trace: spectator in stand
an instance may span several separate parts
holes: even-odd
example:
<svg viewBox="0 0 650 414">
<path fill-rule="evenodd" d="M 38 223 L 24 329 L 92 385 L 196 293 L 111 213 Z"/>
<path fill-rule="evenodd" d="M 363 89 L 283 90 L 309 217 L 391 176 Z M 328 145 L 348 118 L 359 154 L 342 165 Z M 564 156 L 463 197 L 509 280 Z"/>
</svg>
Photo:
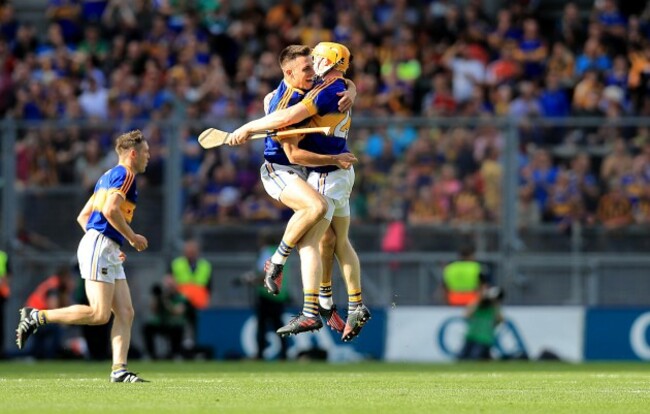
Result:
<svg viewBox="0 0 650 414">
<path fill-rule="evenodd" d="M 580 11 L 577 5 L 573 2 L 568 2 L 564 8 L 563 13 L 556 26 L 556 38 L 560 39 L 563 43 L 567 45 L 570 50 L 577 52 L 582 46 L 586 37 L 586 33 L 584 24 L 580 16 Z"/>
<path fill-rule="evenodd" d="M 547 64 L 547 75 L 554 75 L 558 77 L 563 88 L 569 88 L 574 86 L 575 80 L 574 74 L 575 60 L 573 54 L 564 43 L 556 42 L 553 46 Z"/>
<path fill-rule="evenodd" d="M 600 179 L 604 182 L 609 182 L 622 176 L 625 170 L 631 169 L 633 160 L 627 147 L 626 141 L 621 136 L 613 142 L 612 148 L 602 162 L 600 172 Z"/>
<path fill-rule="evenodd" d="M 417 194 L 409 204 L 408 216 L 407 217 L 408 223 L 412 225 L 427 224 L 437 224 L 445 222 L 448 217 L 448 208 L 443 197 L 437 197 L 434 193 L 434 189 L 430 186 L 421 186 L 418 191 Z"/>
<path fill-rule="evenodd" d="M 627 59 L 624 55 L 617 55 L 614 59 L 612 69 L 605 73 L 604 80 L 604 86 L 616 86 L 622 89 L 627 88 L 628 82 L 628 77 L 629 69 Z"/>
<path fill-rule="evenodd" d="M 109 45 L 106 39 L 101 38 L 100 28 L 93 25 L 91 26 L 87 26 L 84 30 L 84 36 L 83 40 L 79 45 L 78 50 L 87 54 L 95 56 L 100 61 L 104 61 L 109 51 Z"/>
<path fill-rule="evenodd" d="M 492 32 L 488 34 L 487 39 L 488 44 L 491 49 L 496 51 L 501 50 L 506 42 L 515 42 L 517 43 L 522 39 L 523 35 L 521 28 L 517 25 L 513 24 L 511 11 L 507 9 L 502 9 L 497 12 L 496 28 Z"/>
<path fill-rule="evenodd" d="M 519 83 L 519 96 L 514 100 L 512 102 L 509 109 L 509 113 L 513 118 L 518 119 L 528 117 L 540 117 L 543 113 L 543 109 L 539 101 L 536 96 L 535 85 L 530 81 L 523 81 Z"/>
<path fill-rule="evenodd" d="M 486 73 L 486 84 L 492 86 L 499 85 L 503 83 L 511 83 L 518 79 L 522 73 L 520 64 L 515 58 L 517 46 L 516 42 L 512 40 L 505 41 L 500 51 L 500 55 L 499 59 L 492 62 L 488 65 Z"/>
<path fill-rule="evenodd" d="M 453 72 L 452 88 L 455 101 L 459 103 L 463 103 L 471 97 L 475 85 L 482 85 L 485 79 L 485 65 L 478 59 L 470 53 L 469 45 L 463 41 L 459 41 L 448 48 L 443 57 L 443 63 Z"/>
<path fill-rule="evenodd" d="M 544 149 L 537 149 L 533 154 L 532 160 L 529 165 L 525 166 L 522 171 L 523 186 L 531 187 L 533 194 L 535 200 L 542 209 L 546 207 L 549 192 L 551 188 L 557 180 L 558 171 L 557 167 L 553 165 L 549 152 Z"/>
<path fill-rule="evenodd" d="M 81 33 L 81 9 L 79 0 L 48 0 L 48 5 L 46 11 L 46 16 L 53 22 L 61 27 L 63 37 L 67 43 L 73 43 L 79 40 Z"/>
<path fill-rule="evenodd" d="M 576 60 L 575 72 L 576 76 L 581 77 L 588 69 L 593 69 L 600 72 L 604 72 L 611 69 L 612 65 L 612 61 L 607 55 L 598 39 L 594 38 L 589 38 L 585 44 L 582 54 L 579 55 Z"/>
<path fill-rule="evenodd" d="M 77 177 L 77 181 L 80 182 L 85 192 L 91 195 L 94 189 L 96 183 L 106 170 L 105 166 L 102 162 L 102 156 L 99 142 L 95 139 L 89 139 L 87 143 L 82 157 L 78 157 L 75 162 L 75 174 Z"/>
<path fill-rule="evenodd" d="M 452 202 L 453 220 L 456 224 L 466 224 L 482 222 L 485 218 L 485 212 L 483 208 L 483 198 L 477 187 L 477 176 L 474 174 L 469 174 L 464 177 L 462 186 L 460 192 L 454 197 Z"/>
<path fill-rule="evenodd" d="M 556 182 L 551 186 L 545 213 L 548 218 L 562 230 L 568 230 L 573 222 L 579 221 L 582 215 L 583 207 L 582 200 L 576 186 L 572 186 L 570 176 L 567 171 L 561 171 L 558 175 Z"/>
<path fill-rule="evenodd" d="M 494 110 L 494 114 L 497 116 L 508 116 L 510 111 L 510 106 L 512 101 L 513 93 L 512 86 L 505 84 L 499 86 L 492 92 L 491 99 L 491 103 Z"/>
<path fill-rule="evenodd" d="M 612 180 L 609 184 L 609 191 L 601 197 L 599 201 L 597 213 L 597 219 L 607 230 L 612 231 L 625 227 L 633 222 L 633 216 L 632 205 L 622 190 L 621 183 Z"/>
<path fill-rule="evenodd" d="M 591 69 L 585 72 L 581 80 L 579 81 L 574 90 L 572 105 L 575 115 L 584 115 L 580 112 L 586 112 L 587 115 L 591 115 L 589 111 L 593 110 L 593 102 L 595 98 L 596 104 L 599 100 L 602 89 L 602 85 L 600 81 L 598 71 Z"/>
<path fill-rule="evenodd" d="M 79 102 L 83 111 L 84 115 L 91 118 L 104 119 L 108 119 L 108 105 L 109 91 L 99 84 L 96 78 L 90 75 L 82 86 L 83 92 L 79 97 Z"/>
<path fill-rule="evenodd" d="M 540 103 L 542 108 L 542 112 L 545 117 L 566 117 L 570 115 L 570 102 L 566 92 L 561 86 L 560 81 L 560 77 L 553 73 L 549 73 L 546 78 L 546 87 L 540 97 Z"/>
<path fill-rule="evenodd" d="M 648 99 L 647 94 L 650 89 L 650 42 L 646 42 L 642 48 L 636 48 L 630 51 L 628 55 L 631 65 L 628 77 L 628 85 L 633 98 L 634 106 L 638 111 Z"/>
<path fill-rule="evenodd" d="M 485 210 L 488 220 L 493 221 L 500 221 L 501 194 L 503 175 L 503 168 L 499 160 L 499 150 L 494 146 L 489 146 L 485 152 L 485 156 L 482 163 L 480 171 L 480 176 L 483 184 L 484 202 Z"/>
<path fill-rule="evenodd" d="M 604 34 L 603 40 L 608 46 L 611 51 L 624 51 L 626 46 L 625 40 L 627 33 L 626 27 L 627 25 L 627 21 L 624 15 L 620 13 L 617 5 L 616 0 L 604 0 L 595 2 L 595 11 L 597 21 L 602 25 Z"/>
<path fill-rule="evenodd" d="M 600 190 L 596 176 L 591 171 L 591 159 L 586 152 L 579 152 L 571 161 L 571 168 L 568 172 L 570 184 L 580 195 L 583 204 L 588 214 L 594 214 L 597 207 L 598 198 L 600 194 Z"/>
<path fill-rule="evenodd" d="M 361 1 L 353 13 L 342 3 L 325 4 L 284 0 L 268 8 L 249 0 L 236 12 L 227 3 L 199 2 L 196 12 L 184 9 L 184 2 L 107 0 L 50 0 L 51 20 L 44 39 L 37 38 L 34 27 L 17 20 L 11 5 L 0 6 L 0 114 L 26 120 L 89 118 L 107 120 L 120 129 L 146 121 L 152 129 L 162 119 L 201 119 L 223 130 L 233 130 L 241 117 L 262 113 L 261 99 L 281 77 L 275 58 L 285 43 L 318 38 L 346 39 L 355 53 L 352 75 L 359 92 L 354 114 L 382 118 L 395 114 L 430 116 L 567 116 L 605 117 L 615 121 L 626 115 L 650 116 L 650 5 L 643 13 L 639 5 L 606 0 L 596 2 L 589 22 L 583 21 L 577 2 L 568 3 L 556 26 L 540 26 L 521 1 L 498 10 L 494 20 L 486 16 L 479 1 L 470 1 L 461 9 L 456 1 L 437 0 L 424 7 L 412 2 Z M 376 220 L 392 220 L 408 199 L 412 206 L 420 188 L 431 185 L 447 206 L 444 221 L 455 221 L 449 194 L 438 184 L 447 167 L 457 170 L 460 179 L 479 170 L 485 187 L 478 186 L 478 197 L 484 197 L 486 220 L 496 220 L 494 189 L 488 190 L 488 176 L 495 176 L 499 146 L 487 142 L 482 131 L 465 129 L 429 130 L 428 140 L 436 143 L 432 153 L 409 155 L 409 148 L 418 148 L 418 132 L 387 128 L 358 143 L 370 156 L 358 167 L 365 184 L 359 195 L 362 210 L 379 205 L 381 211 L 373 213 Z M 250 175 L 251 154 L 245 152 L 192 155 L 192 148 L 184 148 L 187 159 L 184 181 L 190 189 L 184 197 L 188 221 L 226 221 L 244 215 L 254 221 L 278 213 L 258 202 Z M 96 153 L 105 154 L 110 133 L 67 127 L 58 131 L 40 129 L 23 134 L 16 145 L 19 181 L 24 184 L 49 186 L 65 183 L 84 185 L 81 170 L 96 163 Z M 523 140 L 544 146 L 567 143 L 611 145 L 618 132 L 611 128 L 581 127 L 569 136 L 566 129 L 545 129 L 523 118 L 519 129 Z M 161 169 L 166 156 L 165 135 L 149 150 L 158 157 L 158 172 L 147 179 L 151 186 L 162 183 Z M 603 163 L 602 182 L 621 176 L 617 155 Z M 402 171 L 413 180 L 403 192 L 388 176 L 393 171 Z M 182 138 L 193 141 L 198 131 L 183 129 Z M 521 91 L 513 102 L 513 88 L 522 81 Z M 393 202 L 377 198 L 393 194 L 398 198 Z M 530 182 L 530 171 L 523 172 L 522 181 Z M 634 145 L 641 148 L 645 139 L 642 134 Z M 436 160 L 427 171 L 426 160 Z M 547 56 L 546 43 L 554 43 Z M 578 174 L 572 164 L 569 174 Z"/>
<path fill-rule="evenodd" d="M 425 97 L 422 106 L 422 112 L 428 116 L 452 116 L 456 111 L 457 105 L 452 93 L 447 73 L 443 72 L 439 72 L 432 78 L 432 90 Z"/>
<path fill-rule="evenodd" d="M 542 214 L 541 212 L 541 208 L 534 198 L 533 186 L 522 186 L 520 185 L 517 209 L 517 227 L 523 230 L 538 225 L 541 221 Z"/>
<path fill-rule="evenodd" d="M 531 18 L 527 18 L 523 24 L 523 36 L 519 44 L 519 47 L 515 53 L 515 58 L 522 64 L 523 76 L 527 79 L 537 79 L 543 76 L 544 68 L 544 63 L 548 54 L 546 45 L 539 33 L 539 27 L 537 21 Z"/>
</svg>

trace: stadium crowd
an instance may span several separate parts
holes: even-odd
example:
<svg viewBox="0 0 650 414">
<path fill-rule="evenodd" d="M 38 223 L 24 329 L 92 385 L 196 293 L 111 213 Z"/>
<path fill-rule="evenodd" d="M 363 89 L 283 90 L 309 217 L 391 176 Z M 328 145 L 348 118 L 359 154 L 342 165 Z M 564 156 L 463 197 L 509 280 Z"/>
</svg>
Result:
<svg viewBox="0 0 650 414">
<path fill-rule="evenodd" d="M 495 116 L 509 116 L 519 120 L 520 218 L 522 226 L 549 221 L 565 226 L 576 220 L 615 228 L 635 222 L 650 223 L 650 133 L 648 128 L 619 128 L 615 122 L 625 116 L 650 116 L 650 4 L 619 9 L 616 0 L 596 0 L 589 11 L 569 2 L 556 22 L 542 21 L 535 12 L 536 1 L 511 0 L 492 17 L 485 12 L 481 0 L 361 0 L 349 1 L 283 0 L 277 2 L 212 0 L 48 0 L 46 28 L 19 21 L 11 1 L 0 5 L 0 116 L 23 120 L 84 120 L 107 124 L 112 128 L 84 127 L 66 124 L 21 129 L 16 150 L 18 181 L 25 186 L 80 185 L 89 190 L 100 174 L 116 161 L 110 140 L 116 133 L 136 127 L 143 128 L 151 147 L 151 164 L 143 178 L 151 187 L 162 184 L 167 138 L 181 137 L 183 153 L 184 218 L 188 222 L 275 221 L 288 215 L 264 193 L 258 178 L 263 143 L 203 152 L 195 140 L 204 125 L 232 131 L 246 119 L 262 115 L 262 99 L 283 78 L 276 58 L 284 46 L 294 43 L 312 45 L 329 40 L 346 44 L 354 55 L 349 75 L 359 90 L 353 115 L 372 118 L 421 116 L 431 118 L 476 117 L 484 121 L 477 126 L 428 127 L 386 126 L 353 128 L 349 148 L 360 158 L 353 202 L 355 219 L 364 222 L 404 220 L 412 224 L 498 222 L 500 209 L 504 132 L 488 122 Z M 553 126 L 538 119 L 563 117 L 602 117 L 603 127 Z M 173 136 L 160 121 L 198 119 L 204 124 L 179 122 Z"/>
</svg>

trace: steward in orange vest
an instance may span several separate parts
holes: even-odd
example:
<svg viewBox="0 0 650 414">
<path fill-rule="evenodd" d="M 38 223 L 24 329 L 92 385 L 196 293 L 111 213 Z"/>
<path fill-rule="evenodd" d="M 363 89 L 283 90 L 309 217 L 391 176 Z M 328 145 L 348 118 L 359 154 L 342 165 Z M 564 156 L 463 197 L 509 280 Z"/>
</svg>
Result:
<svg viewBox="0 0 650 414">
<path fill-rule="evenodd" d="M 38 285 L 35 290 L 31 293 L 26 302 L 25 306 L 41 309 L 53 309 L 71 305 L 70 297 L 74 288 L 74 284 L 69 270 L 65 265 L 57 270 L 56 274 L 50 276 Z"/>
<path fill-rule="evenodd" d="M 206 260 L 199 257 L 199 246 L 197 241 L 193 240 L 189 240 L 185 242 L 184 251 L 184 255 L 173 260 L 171 264 L 171 274 L 176 284 L 177 289 L 182 295 L 186 297 L 192 306 L 196 309 L 204 309 L 208 307 L 210 302 L 210 284 L 212 273 L 212 265 Z"/>
<path fill-rule="evenodd" d="M 474 247 L 468 246 L 461 249 L 459 253 L 461 259 L 446 265 L 443 271 L 443 287 L 445 291 L 447 304 L 453 306 L 466 306 L 477 301 L 482 291 L 487 285 L 486 277 L 482 271 L 480 263 L 474 260 Z"/>
</svg>

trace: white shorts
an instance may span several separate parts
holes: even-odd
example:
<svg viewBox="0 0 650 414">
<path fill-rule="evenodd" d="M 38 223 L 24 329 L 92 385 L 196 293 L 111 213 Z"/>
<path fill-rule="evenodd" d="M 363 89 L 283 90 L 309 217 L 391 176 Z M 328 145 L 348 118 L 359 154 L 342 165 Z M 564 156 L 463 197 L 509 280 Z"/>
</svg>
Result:
<svg viewBox="0 0 650 414">
<path fill-rule="evenodd" d="M 340 217 L 346 217 L 350 215 L 350 209 L 349 200 L 355 180 L 355 173 L 353 168 L 348 169 L 339 169 L 328 173 L 310 172 L 307 181 L 311 186 L 333 203 L 334 207 L 333 216 Z M 327 219 L 331 219 L 331 216 Z"/>
<path fill-rule="evenodd" d="M 77 254 L 79 265 L 81 275 L 83 279 L 112 283 L 118 279 L 127 279 L 123 268 L 122 261 L 119 257 L 120 251 L 120 246 L 114 241 L 95 230 L 91 229 L 86 232 L 79 244 Z"/>
<path fill-rule="evenodd" d="M 261 180 L 265 190 L 271 197 L 279 201 L 283 190 L 290 184 L 292 180 L 298 179 L 307 180 L 307 173 L 306 168 L 295 165 L 285 165 L 265 162 L 260 169 Z"/>
</svg>

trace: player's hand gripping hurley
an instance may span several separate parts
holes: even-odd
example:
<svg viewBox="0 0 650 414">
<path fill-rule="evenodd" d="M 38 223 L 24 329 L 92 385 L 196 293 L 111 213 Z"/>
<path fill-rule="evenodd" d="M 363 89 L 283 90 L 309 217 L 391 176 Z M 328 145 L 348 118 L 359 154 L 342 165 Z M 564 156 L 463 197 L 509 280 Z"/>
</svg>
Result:
<svg viewBox="0 0 650 414">
<path fill-rule="evenodd" d="M 270 131 L 255 133 L 249 136 L 249 139 L 260 139 L 268 137 L 273 138 L 278 137 L 293 136 L 312 133 L 330 134 L 331 127 L 308 127 L 306 128 L 298 128 L 279 131 Z M 214 148 L 225 144 L 230 134 L 231 133 L 213 128 L 208 128 L 201 133 L 198 139 L 199 144 L 205 149 Z"/>
</svg>

